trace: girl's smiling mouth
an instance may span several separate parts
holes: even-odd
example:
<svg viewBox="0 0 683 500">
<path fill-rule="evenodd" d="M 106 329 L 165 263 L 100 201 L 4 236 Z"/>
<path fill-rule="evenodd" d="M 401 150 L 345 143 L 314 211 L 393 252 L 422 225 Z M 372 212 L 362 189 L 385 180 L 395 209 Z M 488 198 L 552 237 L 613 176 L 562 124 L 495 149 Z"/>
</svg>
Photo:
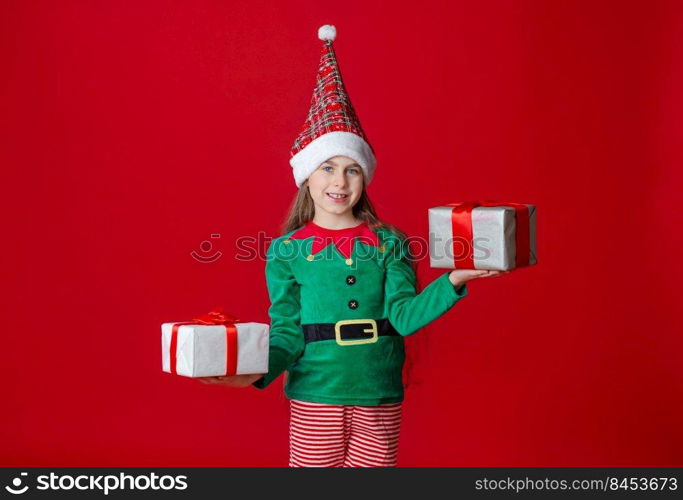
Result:
<svg viewBox="0 0 683 500">
<path fill-rule="evenodd" d="M 329 193 L 330 192 L 326 193 L 326 197 L 337 203 L 345 201 L 348 197 L 349 196 L 345 194 Z"/>
</svg>

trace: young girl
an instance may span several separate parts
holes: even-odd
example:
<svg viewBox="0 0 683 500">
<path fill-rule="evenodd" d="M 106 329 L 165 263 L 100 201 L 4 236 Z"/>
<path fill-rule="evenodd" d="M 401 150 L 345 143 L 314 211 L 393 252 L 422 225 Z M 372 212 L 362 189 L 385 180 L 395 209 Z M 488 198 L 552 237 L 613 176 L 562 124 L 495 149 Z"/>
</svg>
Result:
<svg viewBox="0 0 683 500">
<path fill-rule="evenodd" d="M 412 334 L 447 312 L 456 302 L 467 295 L 467 280 L 500 275 L 500 271 L 458 270 L 444 273 L 418 293 L 414 266 L 405 239 L 405 233 L 379 220 L 365 189 L 373 177 L 376 159 L 345 91 L 332 46 L 336 32 L 333 26 L 322 26 L 318 35 L 324 43 L 319 73 L 308 118 L 292 148 L 290 162 L 299 191 L 285 223 L 283 235 L 272 241 L 267 253 L 266 276 L 271 305 L 269 309 L 271 324 L 268 374 L 203 378 L 203 382 L 238 387 L 253 385 L 262 390 L 287 370 L 285 392 L 290 401 L 290 466 L 364 466 L 395 467 L 403 397 L 402 368 L 405 360 L 404 337 Z"/>
</svg>

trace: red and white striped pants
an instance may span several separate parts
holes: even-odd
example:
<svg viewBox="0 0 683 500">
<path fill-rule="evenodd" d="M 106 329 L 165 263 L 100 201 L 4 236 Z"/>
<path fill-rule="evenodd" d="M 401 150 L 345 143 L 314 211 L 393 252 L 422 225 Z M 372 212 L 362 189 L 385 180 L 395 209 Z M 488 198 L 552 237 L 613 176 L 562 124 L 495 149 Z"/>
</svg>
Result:
<svg viewBox="0 0 683 500">
<path fill-rule="evenodd" d="M 372 406 L 333 405 L 298 401 L 291 399 L 290 404 L 290 467 L 396 467 L 401 415 L 401 402 Z"/>
</svg>

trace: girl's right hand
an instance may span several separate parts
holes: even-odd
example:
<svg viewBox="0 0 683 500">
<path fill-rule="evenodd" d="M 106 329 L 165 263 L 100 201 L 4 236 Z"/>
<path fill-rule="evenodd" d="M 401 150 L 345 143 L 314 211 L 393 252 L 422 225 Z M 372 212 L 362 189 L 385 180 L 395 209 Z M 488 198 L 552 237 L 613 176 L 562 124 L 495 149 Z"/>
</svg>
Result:
<svg viewBox="0 0 683 500">
<path fill-rule="evenodd" d="M 248 387 L 254 382 L 263 376 L 263 374 L 244 374 L 242 375 L 223 376 L 211 377 L 199 377 L 196 379 L 205 384 L 220 385 L 231 387 L 240 388 Z"/>
<path fill-rule="evenodd" d="M 463 285 L 467 282 L 474 279 L 480 278 L 501 276 L 501 275 L 509 273 L 510 271 L 479 270 L 473 270 L 466 269 L 462 270 L 454 270 L 449 274 L 449 278 L 452 284 L 457 288 Z"/>
</svg>

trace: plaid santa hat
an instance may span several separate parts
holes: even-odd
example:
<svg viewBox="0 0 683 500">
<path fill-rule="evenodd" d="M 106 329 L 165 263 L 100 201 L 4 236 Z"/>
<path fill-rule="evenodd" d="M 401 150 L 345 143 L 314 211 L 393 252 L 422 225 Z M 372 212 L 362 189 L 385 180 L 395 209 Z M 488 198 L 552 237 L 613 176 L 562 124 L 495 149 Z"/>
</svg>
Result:
<svg viewBox="0 0 683 500">
<path fill-rule="evenodd" d="M 319 67 L 308 116 L 290 151 L 290 160 L 297 188 L 324 162 L 335 156 L 346 156 L 356 161 L 364 171 L 365 185 L 370 184 L 376 164 L 374 152 L 365 135 L 344 87 L 332 43 L 336 37 L 336 28 L 330 24 L 319 27 L 318 38 L 324 42 Z"/>
</svg>

